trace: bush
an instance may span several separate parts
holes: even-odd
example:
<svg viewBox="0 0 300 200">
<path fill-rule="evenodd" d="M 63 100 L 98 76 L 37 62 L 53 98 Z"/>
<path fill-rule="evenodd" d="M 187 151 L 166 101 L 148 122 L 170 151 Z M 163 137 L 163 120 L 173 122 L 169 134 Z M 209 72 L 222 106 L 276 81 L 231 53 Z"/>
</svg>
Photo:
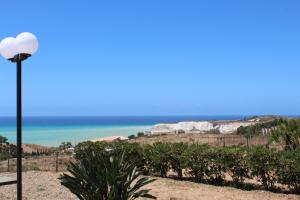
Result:
<svg viewBox="0 0 300 200">
<path fill-rule="evenodd" d="M 7 159 L 16 157 L 16 145 L 11 144 L 9 143 L 7 138 L 6 137 L 0 136 L 0 160 L 7 160 Z"/>
<path fill-rule="evenodd" d="M 224 175 L 226 171 L 226 161 L 225 152 L 225 148 L 221 147 L 217 147 L 215 148 L 210 148 L 207 152 L 208 164 L 208 168 L 206 172 L 206 174 L 209 178 L 212 181 L 217 184 L 222 184 L 225 177 Z"/>
<path fill-rule="evenodd" d="M 81 156 L 77 157 L 76 162 L 71 162 L 68 167 L 68 174 L 64 174 L 60 176 L 61 184 L 65 186 L 80 199 L 85 200 L 93 200 L 97 199 L 108 200 L 113 200 L 117 199 L 120 200 L 135 199 L 139 197 L 156 198 L 149 194 L 148 195 L 149 190 L 142 189 L 140 188 L 154 181 L 146 177 L 138 179 L 140 173 L 134 163 L 126 162 L 124 158 L 125 153 L 118 154 L 112 150 L 105 150 L 99 151 L 98 145 L 95 149 L 91 148 L 92 144 L 84 143 L 89 147 L 80 150 L 81 152 Z"/>
<path fill-rule="evenodd" d="M 137 137 L 134 135 L 130 135 L 129 134 L 128 139 L 135 139 Z"/>
<path fill-rule="evenodd" d="M 297 149 L 293 151 L 281 151 L 279 157 L 280 164 L 277 170 L 278 182 L 282 184 L 285 184 L 290 188 L 299 193 L 300 193 L 300 148 Z"/>
<path fill-rule="evenodd" d="M 80 159 L 84 157 L 87 151 L 94 152 L 100 155 L 107 147 L 108 149 L 109 144 L 105 142 L 94 142 L 88 141 L 86 142 L 82 142 L 76 145 L 74 152 L 75 152 L 75 157 L 76 159 Z"/>
<path fill-rule="evenodd" d="M 297 192 L 300 192 L 300 148 L 288 151 L 279 151 L 272 149 L 268 149 L 262 146 L 246 148 L 240 146 L 224 147 L 210 147 L 206 145 L 196 145 L 198 144 L 189 145 L 185 143 L 163 143 L 159 142 L 152 145 L 141 145 L 137 143 L 118 142 L 112 143 L 98 142 L 94 143 L 90 142 L 83 142 L 76 146 L 75 151 L 75 159 L 84 159 L 86 151 L 93 152 L 100 155 L 104 152 L 108 152 L 113 156 L 117 156 L 125 152 L 123 158 L 125 162 L 132 163 L 141 171 L 146 175 L 152 173 L 158 174 L 162 177 L 166 177 L 170 169 L 177 173 L 179 179 L 183 179 L 183 170 L 198 182 L 207 181 L 207 180 L 216 184 L 223 184 L 226 174 L 230 175 L 234 184 L 239 185 L 243 183 L 246 178 L 257 178 L 266 189 L 272 189 L 275 183 L 279 183 L 284 184 Z"/>
<path fill-rule="evenodd" d="M 258 178 L 258 179 L 263 185 L 266 189 L 270 189 L 273 188 L 275 182 L 277 177 L 276 176 L 275 171 L 279 164 L 278 161 L 277 154 L 276 150 L 272 149 L 267 149 L 263 147 L 259 146 L 258 147 L 254 147 L 249 150 L 247 158 L 248 163 L 251 171 L 251 175 Z"/>
<path fill-rule="evenodd" d="M 125 152 L 124 156 L 124 160 L 128 162 L 135 163 L 135 164 L 138 168 L 138 169 L 143 171 L 144 169 L 144 163 L 145 163 L 143 151 L 142 147 L 137 143 L 130 143 L 124 142 L 126 143 L 120 142 L 115 142 L 117 143 L 112 143 L 108 146 L 112 149 L 113 149 L 116 154 L 122 154 L 123 150 Z"/>
<path fill-rule="evenodd" d="M 174 143 L 170 144 L 170 151 L 171 149 L 170 156 L 170 163 L 173 170 L 178 173 L 178 178 L 182 179 L 183 174 L 182 172 L 185 166 L 185 158 L 184 154 L 188 146 L 186 143 L 182 143 L 182 142 L 180 143 Z"/>
<path fill-rule="evenodd" d="M 247 150 L 244 148 L 236 146 L 232 147 L 228 147 L 224 148 L 224 153 L 223 158 L 224 156 L 224 164 L 226 169 L 228 173 L 231 177 L 234 183 L 238 185 L 243 183 L 245 179 L 246 178 L 250 178 L 249 173 L 249 168 L 246 161 Z"/>
<path fill-rule="evenodd" d="M 273 141 L 281 144 L 285 150 L 294 150 L 298 147 L 300 147 L 300 119 L 290 119 L 284 120 L 282 118 L 277 128 L 272 131 L 272 135 L 271 140 Z"/>
<path fill-rule="evenodd" d="M 137 137 L 141 137 L 145 136 L 144 132 L 138 132 L 137 135 Z"/>
<path fill-rule="evenodd" d="M 208 151 L 209 147 L 206 145 L 201 145 L 196 144 L 189 146 L 189 147 L 184 154 L 185 159 L 186 161 L 187 173 L 194 177 L 196 182 L 201 182 L 204 178 L 208 170 L 209 166 L 209 160 Z"/>
<path fill-rule="evenodd" d="M 155 173 L 159 173 L 161 177 L 166 177 L 170 167 L 169 168 L 170 160 L 170 146 L 168 143 L 164 143 L 159 142 L 152 144 L 152 147 L 148 146 L 146 150 L 147 152 L 147 159 L 149 162 L 150 169 L 151 167 Z"/>
</svg>

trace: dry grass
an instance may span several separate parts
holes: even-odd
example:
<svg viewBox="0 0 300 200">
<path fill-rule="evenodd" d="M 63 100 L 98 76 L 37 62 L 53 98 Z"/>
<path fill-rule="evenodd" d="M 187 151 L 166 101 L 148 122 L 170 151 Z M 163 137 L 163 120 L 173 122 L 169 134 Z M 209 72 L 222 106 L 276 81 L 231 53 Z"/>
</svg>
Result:
<svg viewBox="0 0 300 200">
<path fill-rule="evenodd" d="M 183 142 L 191 144 L 208 144 L 212 146 L 220 146 L 243 145 L 247 146 L 247 138 L 241 135 L 233 134 L 228 134 L 224 135 L 218 134 L 208 134 L 190 133 L 188 134 L 174 134 L 158 135 L 144 136 L 129 140 L 129 142 L 136 142 L 142 144 L 152 144 L 156 142 L 169 142 L 173 143 L 178 142 Z M 267 135 L 261 135 L 253 137 L 252 137 L 248 139 L 248 144 L 249 146 L 256 145 L 266 145 L 268 142 L 269 136 Z"/>
<path fill-rule="evenodd" d="M 23 167 L 23 171 L 32 171 L 30 170 L 39 171 L 55 171 L 56 169 L 56 156 L 52 155 L 54 156 L 39 156 L 27 158 L 22 159 Z M 8 168 L 8 161 L 1 161 L 0 164 L 0 172 L 4 172 L 11 171 L 11 172 L 16 171 L 16 159 L 10 159 L 9 164 L 9 171 Z M 66 171 L 66 163 L 68 163 L 72 158 L 71 156 L 67 155 L 60 155 L 58 158 L 58 171 Z"/>
</svg>

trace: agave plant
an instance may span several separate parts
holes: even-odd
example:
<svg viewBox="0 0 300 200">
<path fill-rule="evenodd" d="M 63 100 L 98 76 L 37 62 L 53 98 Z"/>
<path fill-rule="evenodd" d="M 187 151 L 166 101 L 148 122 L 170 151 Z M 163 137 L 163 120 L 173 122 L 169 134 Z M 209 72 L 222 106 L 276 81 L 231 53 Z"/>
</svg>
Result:
<svg viewBox="0 0 300 200">
<path fill-rule="evenodd" d="M 156 179 L 150 179 L 146 177 L 139 178 L 141 173 L 136 167 L 134 162 L 132 163 L 124 161 L 124 152 L 121 154 L 115 154 L 112 149 L 111 151 L 104 151 L 95 153 L 94 151 L 84 151 L 85 156 L 82 156 L 74 162 L 70 162 L 68 166 L 68 172 L 60 176 L 61 184 L 65 186 L 81 200 L 127 200 L 135 199 L 139 197 L 142 197 L 155 199 L 155 197 L 149 194 L 149 190 L 140 188 L 154 181 Z"/>
</svg>

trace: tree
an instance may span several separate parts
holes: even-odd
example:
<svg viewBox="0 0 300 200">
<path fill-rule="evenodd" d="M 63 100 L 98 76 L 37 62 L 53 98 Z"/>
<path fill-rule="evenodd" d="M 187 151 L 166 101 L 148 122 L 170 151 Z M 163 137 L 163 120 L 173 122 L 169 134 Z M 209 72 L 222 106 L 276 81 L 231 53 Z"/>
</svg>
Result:
<svg viewBox="0 0 300 200">
<path fill-rule="evenodd" d="M 12 144 L 9 143 L 7 138 L 2 136 L 0 136 L 0 160 L 7 160 L 5 159 L 11 158 L 16 156 L 16 146 Z"/>
<path fill-rule="evenodd" d="M 129 135 L 128 138 L 129 139 L 135 139 L 136 137 L 136 136 L 132 134 L 133 135 Z"/>
<path fill-rule="evenodd" d="M 70 173 L 65 173 L 60 176 L 61 184 L 65 186 L 81 200 L 122 200 L 135 199 L 139 197 L 142 197 L 155 199 L 155 197 L 149 194 L 149 190 L 140 188 L 156 180 L 145 177 L 139 179 L 140 173 L 134 163 L 126 162 L 124 159 L 125 151 L 121 154 L 114 154 L 113 151 L 105 151 L 97 152 L 86 150 L 84 152 L 85 156 L 81 156 L 74 162 L 70 162 L 67 170 Z"/>
<path fill-rule="evenodd" d="M 145 136 L 145 133 L 143 132 L 138 132 L 137 135 L 137 137 L 141 137 Z"/>
<path fill-rule="evenodd" d="M 281 120 L 278 126 L 272 131 L 271 140 L 281 144 L 285 150 L 294 150 L 298 147 L 300 146 L 300 119 L 289 119 L 287 120 Z"/>
<path fill-rule="evenodd" d="M 72 144 L 71 142 L 63 142 L 59 145 L 59 149 L 61 150 L 65 150 L 74 146 Z"/>
<path fill-rule="evenodd" d="M 0 136 L 0 143 L 3 144 L 8 144 L 8 139 L 6 137 L 2 136 Z"/>
</svg>

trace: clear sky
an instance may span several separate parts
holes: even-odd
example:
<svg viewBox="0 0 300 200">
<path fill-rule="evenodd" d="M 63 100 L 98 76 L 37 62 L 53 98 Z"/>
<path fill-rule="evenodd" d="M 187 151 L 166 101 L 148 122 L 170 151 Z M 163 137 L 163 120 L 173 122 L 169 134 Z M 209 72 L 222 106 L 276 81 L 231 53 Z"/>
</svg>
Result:
<svg viewBox="0 0 300 200">
<path fill-rule="evenodd" d="M 246 1 L 236 0 L 202 0 L 148 0 L 72 1 L 62 0 L 40 1 L 33 0 L 19 1 L 2 0 L 0 13 L 1 25 L 0 38 L 15 36 L 20 32 L 27 31 L 34 33 L 39 38 L 40 48 L 36 55 L 23 63 L 23 113 L 28 116 L 91 115 L 196 115 L 257 114 L 300 114 L 300 0 L 250 0 Z M 15 115 L 15 66 L 1 58 L 0 63 L 0 116 Z"/>
</svg>

